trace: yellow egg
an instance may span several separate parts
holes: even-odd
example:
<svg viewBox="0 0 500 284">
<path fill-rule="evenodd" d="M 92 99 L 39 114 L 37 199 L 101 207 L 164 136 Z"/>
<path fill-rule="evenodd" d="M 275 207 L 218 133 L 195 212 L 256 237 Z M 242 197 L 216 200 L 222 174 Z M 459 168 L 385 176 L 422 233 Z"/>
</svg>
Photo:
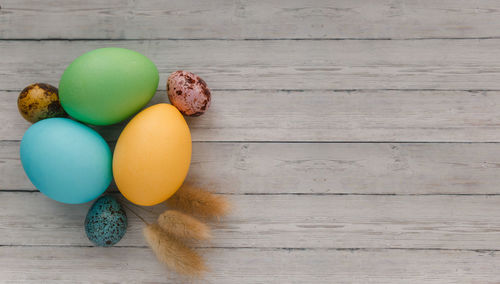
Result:
<svg viewBox="0 0 500 284">
<path fill-rule="evenodd" d="M 118 189 L 128 200 L 138 205 L 149 206 L 163 202 L 173 195 L 182 184 L 188 172 L 191 158 L 191 136 L 188 126 L 180 112 L 173 106 L 169 104 L 157 104 L 146 109 L 137 114 L 127 125 L 122 132 L 115 147 L 113 158 L 113 173 Z"/>
</svg>

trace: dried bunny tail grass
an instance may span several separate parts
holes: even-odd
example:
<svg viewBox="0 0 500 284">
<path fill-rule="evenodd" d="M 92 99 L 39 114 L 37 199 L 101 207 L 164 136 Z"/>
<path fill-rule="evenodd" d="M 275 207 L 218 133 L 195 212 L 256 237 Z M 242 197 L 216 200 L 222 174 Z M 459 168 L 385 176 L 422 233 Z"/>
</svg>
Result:
<svg viewBox="0 0 500 284">
<path fill-rule="evenodd" d="M 175 210 L 168 210 L 161 214 L 158 218 L 158 225 L 167 233 L 177 238 L 182 239 L 202 240 L 206 240 L 211 238 L 210 229 L 207 225 L 192 217 Z"/>
<path fill-rule="evenodd" d="M 213 217 L 220 218 L 228 214 L 230 210 L 230 202 L 223 196 L 217 195 L 189 185 L 183 185 L 173 196 L 166 201 L 166 204 L 171 207 L 185 212 L 191 214 L 203 217 Z"/>
<path fill-rule="evenodd" d="M 198 277 L 200 277 L 207 269 L 201 256 L 178 240 L 163 231 L 158 224 L 152 224 L 145 227 L 143 231 L 144 236 L 150 246 L 156 255 L 159 261 L 165 264 L 165 265 L 181 274 Z"/>
</svg>

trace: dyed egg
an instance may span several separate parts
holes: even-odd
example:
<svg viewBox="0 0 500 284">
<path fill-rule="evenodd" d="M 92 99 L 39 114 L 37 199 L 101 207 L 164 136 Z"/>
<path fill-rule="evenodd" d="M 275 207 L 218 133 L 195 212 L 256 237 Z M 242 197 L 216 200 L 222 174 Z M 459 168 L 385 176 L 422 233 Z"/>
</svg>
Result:
<svg viewBox="0 0 500 284">
<path fill-rule="evenodd" d="M 94 202 L 88 212 L 85 221 L 85 231 L 88 239 L 98 246 L 111 246 L 120 241 L 126 232 L 127 226 L 127 218 L 126 213 L 118 201 L 113 196 L 103 196 Z"/>
<path fill-rule="evenodd" d="M 167 93 L 170 101 L 174 106 L 178 108 L 181 113 L 187 116 L 198 116 L 204 113 L 210 105 L 211 99 L 211 94 L 204 80 L 198 76 L 190 72 L 184 71 L 176 71 L 170 75 L 167 81 Z"/>
<path fill-rule="evenodd" d="M 17 103 L 19 111 L 23 117 L 29 122 L 34 123 L 46 118 L 59 117 L 66 117 L 67 115 L 60 103 L 58 95 L 58 89 L 51 85 L 43 83 L 36 83 L 26 87 L 19 95 Z"/>
<path fill-rule="evenodd" d="M 83 122 L 96 125 L 107 125 L 119 122 L 133 115 L 146 105 L 154 95 L 158 86 L 159 77 L 157 69 L 153 62 L 143 55 L 131 50 L 120 48 L 102 48 L 85 53 L 72 62 L 62 75 L 59 85 L 59 94 L 62 105 L 66 112 L 74 118 Z"/>
<path fill-rule="evenodd" d="M 59 202 L 74 204 L 83 203 L 93 200 L 103 193 L 109 185 L 112 179 L 112 170 L 111 165 L 112 157 L 109 147 L 103 138 L 92 129 L 78 122 L 65 118 L 50 118 L 34 123 L 25 133 L 20 144 L 20 158 L 25 172 L 34 186 L 47 196 Z"/>
<path fill-rule="evenodd" d="M 133 118 L 124 129 L 117 142 L 113 157 L 113 172 L 116 184 L 121 193 L 130 201 L 136 204 L 148 206 L 163 202 L 176 192 L 183 182 L 188 172 L 191 156 L 191 138 L 189 128 L 180 112 L 173 106 L 169 104 L 157 104 L 142 111 Z"/>
</svg>

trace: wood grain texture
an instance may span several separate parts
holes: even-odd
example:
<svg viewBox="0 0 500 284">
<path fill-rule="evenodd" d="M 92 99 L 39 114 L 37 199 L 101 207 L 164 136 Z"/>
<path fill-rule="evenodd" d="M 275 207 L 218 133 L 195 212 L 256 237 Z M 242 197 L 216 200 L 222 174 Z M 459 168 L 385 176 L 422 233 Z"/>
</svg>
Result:
<svg viewBox="0 0 500 284">
<path fill-rule="evenodd" d="M 313 141 L 336 142 L 355 141 L 424 142 L 500 142 L 500 113 L 497 108 L 500 103 L 500 91 L 480 91 L 476 92 L 458 91 L 315 91 L 293 92 L 271 91 L 214 91 L 212 104 L 209 110 L 201 117 L 187 118 L 192 134 L 193 141 Z M 0 140 L 21 140 L 24 131 L 31 125 L 19 115 L 16 103 L 18 92 L 0 92 Z M 125 123 L 112 126 L 95 128 L 109 141 L 116 141 Z M 165 91 L 160 91 L 149 105 L 168 101 Z"/>
<path fill-rule="evenodd" d="M 70 62 L 86 51 L 105 46 L 124 47 L 139 51 L 147 56 L 157 65 L 161 78 L 159 88 L 164 91 L 166 84 L 166 79 L 171 72 L 181 69 L 196 73 L 202 77 L 212 89 L 239 90 L 243 89 L 262 90 L 326 90 L 381 89 L 496 90 L 500 90 L 500 58 L 497 53 L 500 48 L 500 39 L 486 39 L 482 40 L 404 40 L 388 41 L 367 40 L 315 41 L 303 40 L 225 41 L 209 40 L 84 41 L 0 41 L 0 90 L 20 90 L 30 83 L 40 81 L 57 85 L 61 75 Z"/>
<path fill-rule="evenodd" d="M 0 29 L 0 38 L 19 39 L 40 39 L 53 38 L 76 39 L 103 39 L 218 38 L 222 39 L 325 38 L 418 38 L 440 37 L 449 38 L 474 37 L 499 37 L 500 25 L 497 20 L 500 15 L 500 4 L 495 0 L 479 1 L 438 1 L 434 0 L 418 1 L 389 0 L 377 1 L 348 0 L 334 1 L 325 0 L 235 1 L 228 0 L 200 1 L 123 0 L 101 1 L 69 1 L 59 0 L 43 1 L 21 0 L 3 0 L 0 12 L 0 27 L 10 27 Z"/>
<path fill-rule="evenodd" d="M 438 196 L 322 195 L 233 195 L 228 197 L 234 204 L 234 211 L 221 224 L 212 224 L 214 239 L 208 246 L 213 247 L 239 248 L 244 247 L 271 248 L 315 248 L 328 249 L 375 248 L 392 249 L 396 248 L 490 250 L 499 250 L 498 240 L 500 236 L 500 213 L 497 209 L 500 201 L 500 196 Z M 28 246 L 91 246 L 84 232 L 83 223 L 87 211 L 91 204 L 75 205 L 62 204 L 51 200 L 37 192 L 29 193 L 1 192 L 0 197 L 0 207 L 3 215 L 0 219 L 0 233 L 3 245 Z M 134 214 L 127 210 L 129 221 L 127 233 L 118 245 L 123 246 L 146 246 L 142 233 L 143 223 Z M 148 222 L 152 222 L 167 208 L 163 205 L 141 208 L 125 203 Z M 203 248 L 208 244 L 200 244 Z M 118 193 L 117 198 L 123 199 Z"/>
<path fill-rule="evenodd" d="M 197 185 L 220 193 L 231 194 L 497 194 L 500 159 L 500 144 L 470 144 L 466 143 L 450 144 L 446 143 L 436 144 L 428 143 L 418 144 L 378 143 L 374 144 L 362 143 L 356 144 L 342 143 L 194 143 L 192 162 L 187 180 Z M 19 142 L 0 141 L 0 190 L 36 190 L 24 173 L 19 158 Z M 113 185 L 110 190 L 117 191 Z"/>
<path fill-rule="evenodd" d="M 500 3 L 496 1 L 317 0 L 261 1 L 247 0 L 181 1 L 159 0 L 63 1 L 0 0 L 0 282 L 241 283 L 498 283 L 500 224 L 498 177 L 500 146 L 500 56 Z M 18 156 L 19 141 L 29 125 L 18 115 L 15 102 L 19 91 L 32 82 L 46 82 L 57 86 L 60 76 L 69 63 L 84 52 L 104 46 L 124 47 L 142 52 L 155 62 L 161 74 L 158 93 L 151 103 L 166 102 L 164 93 L 167 76 L 178 68 L 195 72 L 206 80 L 214 95 L 213 105 L 203 117 L 188 119 L 195 143 L 189 180 L 226 196 L 235 203 L 235 211 L 220 224 L 212 224 L 215 238 L 211 243 L 197 245 L 213 270 L 202 281 L 181 278 L 159 265 L 140 234 L 143 223 L 128 209 L 129 231 L 116 248 L 94 248 L 84 234 L 83 221 L 90 204 L 66 205 L 52 201 L 35 190 L 24 174 Z M 127 205 L 151 223 L 165 207 L 138 207 Z M 97 129 L 112 145 L 124 124 Z M 125 202 L 112 185 L 110 192 Z"/>
<path fill-rule="evenodd" d="M 205 249 L 200 251 L 209 258 L 212 270 L 205 279 L 197 281 L 179 277 L 162 267 L 148 248 L 116 248 L 72 247 L 59 248 L 55 247 L 0 247 L 0 273 L 5 281 L 41 282 L 132 283 L 425 283 L 494 283 L 500 281 L 497 271 L 500 264 L 500 258 L 497 252 L 393 250 L 300 250 L 242 249 Z"/>
</svg>

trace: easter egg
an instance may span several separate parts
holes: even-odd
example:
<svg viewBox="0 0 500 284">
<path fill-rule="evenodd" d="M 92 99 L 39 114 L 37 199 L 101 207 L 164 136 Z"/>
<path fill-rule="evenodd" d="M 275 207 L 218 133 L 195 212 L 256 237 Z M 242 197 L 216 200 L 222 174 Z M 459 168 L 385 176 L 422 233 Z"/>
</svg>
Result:
<svg viewBox="0 0 500 284">
<path fill-rule="evenodd" d="M 23 118 L 32 123 L 36 122 L 43 119 L 55 117 L 66 117 L 67 115 L 60 103 L 58 95 L 58 89 L 51 85 L 43 83 L 36 83 L 28 86 L 22 90 L 18 97 L 18 108 Z"/>
<path fill-rule="evenodd" d="M 118 201 L 114 197 L 107 195 L 108 196 L 103 196 L 96 200 L 87 213 L 84 225 L 86 234 L 90 241 L 91 241 L 98 246 L 111 246 L 119 242 L 126 232 L 127 226 L 127 217 L 126 213 Z"/>
<path fill-rule="evenodd" d="M 117 187 L 126 198 L 135 204 L 149 206 L 163 202 L 176 192 L 183 182 L 188 172 L 191 156 L 191 136 L 188 126 L 180 112 L 173 106 L 169 104 L 157 104 L 142 111 L 133 118 L 126 126 L 120 135 L 115 148 L 113 158 L 113 173 Z"/>
<path fill-rule="evenodd" d="M 85 53 L 72 62 L 62 75 L 59 85 L 59 94 L 61 103 L 66 112 L 74 118 L 83 122 L 96 125 L 110 125 L 121 121 L 133 115 L 146 105 L 154 95 L 158 86 L 159 77 L 157 69 L 153 62 L 143 55 L 134 51 L 122 48 L 102 48 Z"/>
<path fill-rule="evenodd" d="M 204 80 L 198 76 L 190 72 L 184 71 L 176 71 L 169 76 L 167 82 L 167 92 L 170 102 L 176 107 L 177 107 L 182 114 L 188 116 L 199 116 L 203 114 L 210 105 L 211 99 L 211 94 Z"/>
<path fill-rule="evenodd" d="M 78 122 L 65 118 L 49 118 L 35 123 L 25 132 L 20 145 L 20 158 L 25 172 L 34 186 L 47 196 L 59 202 L 74 204 L 83 203 L 93 200 L 103 193 L 112 181 L 111 152 L 105 140 L 94 130 Z"/>
</svg>

